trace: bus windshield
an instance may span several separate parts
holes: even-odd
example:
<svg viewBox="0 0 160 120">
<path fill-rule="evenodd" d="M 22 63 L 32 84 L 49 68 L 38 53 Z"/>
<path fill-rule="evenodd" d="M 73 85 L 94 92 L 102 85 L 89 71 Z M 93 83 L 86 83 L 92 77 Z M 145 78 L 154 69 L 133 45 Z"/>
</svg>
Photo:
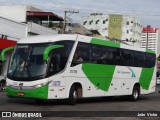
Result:
<svg viewBox="0 0 160 120">
<path fill-rule="evenodd" d="M 47 66 L 47 64 L 43 59 L 43 55 L 45 48 L 49 45 L 47 44 L 31 44 L 29 45 L 17 45 L 17 46 L 12 56 L 8 70 L 8 75 L 6 75 L 10 78 L 30 78 L 34 77 L 41 76 L 45 75 Z"/>
<path fill-rule="evenodd" d="M 49 76 L 53 75 L 63 70 L 65 67 L 73 45 L 75 43 L 72 41 L 57 41 L 53 43 L 34 44 L 30 44 L 26 45 L 18 44 L 15 49 L 11 58 L 8 70 L 7 76 L 9 79 L 13 79 L 16 81 L 29 81 L 36 80 Z M 53 45 L 63 45 L 64 47 L 57 49 L 52 50 L 50 54 L 49 55 L 47 62 L 45 61 L 43 57 L 45 49 L 50 46 L 52 46 Z"/>
</svg>

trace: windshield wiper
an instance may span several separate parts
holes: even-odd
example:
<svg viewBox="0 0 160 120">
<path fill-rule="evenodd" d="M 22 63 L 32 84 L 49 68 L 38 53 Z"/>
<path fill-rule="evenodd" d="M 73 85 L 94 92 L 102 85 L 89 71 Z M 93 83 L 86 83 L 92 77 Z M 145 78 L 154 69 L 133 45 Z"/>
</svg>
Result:
<svg viewBox="0 0 160 120">
<path fill-rule="evenodd" d="M 14 71 L 12 75 L 12 79 L 13 78 L 21 62 L 20 60 Z"/>
</svg>

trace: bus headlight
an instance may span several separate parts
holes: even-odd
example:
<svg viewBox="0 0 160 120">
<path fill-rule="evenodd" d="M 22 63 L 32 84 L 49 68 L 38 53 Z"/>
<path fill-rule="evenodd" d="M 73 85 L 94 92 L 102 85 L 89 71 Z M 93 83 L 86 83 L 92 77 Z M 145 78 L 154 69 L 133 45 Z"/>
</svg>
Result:
<svg viewBox="0 0 160 120">
<path fill-rule="evenodd" d="M 43 86 L 43 84 L 38 84 L 33 87 L 38 88 L 39 88 Z"/>
<path fill-rule="evenodd" d="M 6 86 L 12 86 L 8 83 L 6 83 Z"/>
<path fill-rule="evenodd" d="M 49 84 L 47 83 L 49 82 L 44 82 L 46 83 L 41 83 L 33 86 L 34 88 L 38 88 L 42 87 Z"/>
</svg>

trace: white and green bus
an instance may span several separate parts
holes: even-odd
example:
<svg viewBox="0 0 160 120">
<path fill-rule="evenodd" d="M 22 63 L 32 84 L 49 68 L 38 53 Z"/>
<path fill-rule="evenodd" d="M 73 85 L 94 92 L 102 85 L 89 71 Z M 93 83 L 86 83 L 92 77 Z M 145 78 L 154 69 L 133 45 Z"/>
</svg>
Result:
<svg viewBox="0 0 160 120">
<path fill-rule="evenodd" d="M 138 99 L 140 94 L 147 94 L 155 92 L 156 82 L 156 67 L 155 65 L 156 57 L 154 52 L 149 50 L 134 47 L 119 43 L 90 37 L 76 34 L 72 35 L 63 35 L 61 34 L 57 35 L 43 35 L 26 38 L 18 41 L 11 58 L 7 74 L 7 82 L 6 93 L 9 97 L 32 98 L 39 102 L 48 99 L 68 99 L 69 104 L 75 104 L 77 99 L 82 98 L 94 97 L 111 96 L 121 96 L 123 95 L 130 96 L 129 98 L 134 101 Z"/>
</svg>

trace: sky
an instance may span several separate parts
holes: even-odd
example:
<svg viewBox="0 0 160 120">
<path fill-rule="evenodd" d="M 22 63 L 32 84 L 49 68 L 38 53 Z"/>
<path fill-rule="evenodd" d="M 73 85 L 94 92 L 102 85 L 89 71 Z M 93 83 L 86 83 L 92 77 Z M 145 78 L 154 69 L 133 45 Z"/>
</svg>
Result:
<svg viewBox="0 0 160 120">
<path fill-rule="evenodd" d="M 143 27 L 150 25 L 153 27 L 155 27 L 160 28 L 160 0 L 0 0 L 0 5 L 31 5 L 41 9 L 44 11 L 51 12 L 58 14 L 58 15 L 63 17 L 64 15 L 64 11 L 66 10 L 77 11 L 75 12 L 79 11 L 79 13 L 70 14 L 68 13 L 67 15 L 70 19 L 72 22 L 76 22 L 81 23 L 82 17 L 87 16 L 88 16 L 92 13 L 114 14 L 117 14 L 134 16 L 139 19 L 140 19 Z"/>
</svg>

